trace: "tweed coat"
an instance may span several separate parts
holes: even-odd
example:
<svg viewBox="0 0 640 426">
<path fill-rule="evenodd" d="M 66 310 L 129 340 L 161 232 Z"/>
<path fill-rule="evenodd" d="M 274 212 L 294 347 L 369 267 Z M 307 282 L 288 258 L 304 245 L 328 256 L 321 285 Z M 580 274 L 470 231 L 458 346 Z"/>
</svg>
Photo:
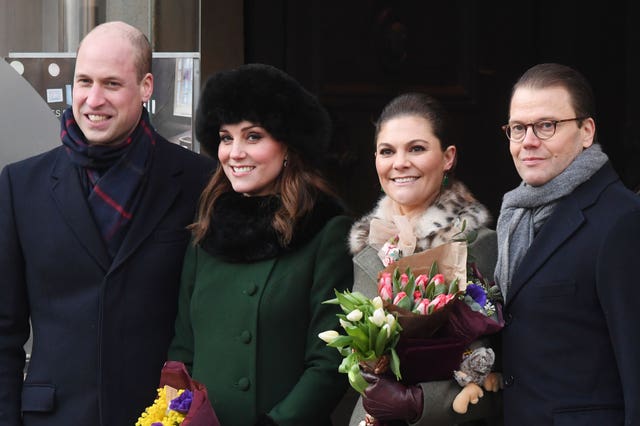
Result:
<svg viewBox="0 0 640 426">
<path fill-rule="evenodd" d="M 311 425 L 329 426 L 331 412 L 344 394 L 348 383 L 346 376 L 337 372 L 341 359 L 337 349 L 329 347 L 318 337 L 318 333 L 338 327 L 338 306 L 321 303 L 335 297 L 334 290 L 350 289 L 352 285 L 351 258 L 347 249 L 347 236 L 352 220 L 345 216 L 334 216 L 309 241 L 293 250 L 268 259 L 252 262 L 232 263 L 211 255 L 198 245 L 189 247 L 185 259 L 176 332 L 169 354 L 169 359 L 181 361 L 191 368 L 193 377 L 207 386 L 211 402 L 222 425 L 253 426 L 261 415 L 266 414 L 279 426 Z"/>
<path fill-rule="evenodd" d="M 561 425 L 640 425 L 640 312 L 636 293 L 640 255 L 640 197 L 625 187 L 608 162 L 588 180 L 559 202 L 536 236 L 521 263 L 514 273 L 504 306 L 505 326 L 503 330 L 504 413 L 506 425 L 530 426 Z"/>
<path fill-rule="evenodd" d="M 77 170 L 62 147 L 5 167 L 0 176 L 0 277 L 3 296 L 0 300 L 0 424 L 4 426 L 132 425 L 145 407 L 153 402 L 160 373 L 173 332 L 182 260 L 190 235 L 185 228 L 193 219 L 198 197 L 213 167 L 211 161 L 158 137 L 145 189 L 126 237 L 115 259 L 111 260 L 90 212 Z M 33 327 L 33 343 L 30 364 L 23 385 L 24 344 L 29 335 L 29 319 Z"/>
</svg>

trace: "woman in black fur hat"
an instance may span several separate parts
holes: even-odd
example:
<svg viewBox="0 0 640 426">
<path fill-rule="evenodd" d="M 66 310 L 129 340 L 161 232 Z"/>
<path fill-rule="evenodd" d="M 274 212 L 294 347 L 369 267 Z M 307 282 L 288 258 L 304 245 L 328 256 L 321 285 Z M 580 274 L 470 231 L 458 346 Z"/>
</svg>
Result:
<svg viewBox="0 0 640 426">
<path fill-rule="evenodd" d="M 194 378 L 207 386 L 210 399 L 222 425 L 329 425 L 332 411 L 346 390 L 347 381 L 337 370 L 341 360 L 339 353 L 318 338 L 318 333 L 336 326 L 337 306 L 321 303 L 336 296 L 334 290 L 351 289 L 353 279 L 352 264 L 346 240 L 352 222 L 317 169 L 330 138 L 330 118 L 316 98 L 284 72 L 267 65 L 252 64 L 215 74 L 208 80 L 201 95 L 196 118 L 196 134 L 204 149 L 211 154 L 217 153 L 219 164 L 201 198 L 196 222 L 192 226 L 193 243 L 186 253 L 175 336 L 168 358 L 185 362 Z"/>
</svg>

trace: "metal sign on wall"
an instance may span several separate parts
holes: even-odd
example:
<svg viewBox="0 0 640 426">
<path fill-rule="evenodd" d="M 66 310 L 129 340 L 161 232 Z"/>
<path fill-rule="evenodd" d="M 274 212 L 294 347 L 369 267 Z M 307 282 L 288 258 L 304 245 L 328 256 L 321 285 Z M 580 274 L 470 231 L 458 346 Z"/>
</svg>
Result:
<svg viewBox="0 0 640 426">
<path fill-rule="evenodd" d="M 0 98 L 0 127 L 2 131 L 0 138 L 0 168 L 8 164 L 48 150 L 60 144 L 59 134 L 60 130 L 59 120 L 49 112 L 47 105 L 29 83 L 18 74 L 8 63 L 0 61 L 0 90 L 2 94 Z"/>
</svg>

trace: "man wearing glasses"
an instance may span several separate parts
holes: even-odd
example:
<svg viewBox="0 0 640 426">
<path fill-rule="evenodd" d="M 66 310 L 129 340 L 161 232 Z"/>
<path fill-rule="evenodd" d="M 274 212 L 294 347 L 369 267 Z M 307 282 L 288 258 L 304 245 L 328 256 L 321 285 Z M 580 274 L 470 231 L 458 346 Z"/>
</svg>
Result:
<svg viewBox="0 0 640 426">
<path fill-rule="evenodd" d="M 640 310 L 636 291 L 640 251 L 640 198 L 623 185 L 596 139 L 595 103 L 590 85 L 580 73 L 564 65 L 540 63 L 526 71 L 515 84 L 511 96 L 509 122 L 504 127 L 513 161 L 523 183 L 505 195 L 497 224 L 499 251 L 495 277 L 505 296 L 503 342 L 504 404 L 505 425 L 640 425 Z"/>
</svg>

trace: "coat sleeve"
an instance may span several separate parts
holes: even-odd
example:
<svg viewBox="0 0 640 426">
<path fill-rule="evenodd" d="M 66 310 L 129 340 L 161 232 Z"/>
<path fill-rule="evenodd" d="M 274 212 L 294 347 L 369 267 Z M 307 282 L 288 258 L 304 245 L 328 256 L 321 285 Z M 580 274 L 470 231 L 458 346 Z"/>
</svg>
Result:
<svg viewBox="0 0 640 426">
<path fill-rule="evenodd" d="M 353 256 L 354 280 L 353 291 L 359 292 L 369 298 L 377 297 L 377 284 L 378 274 L 384 267 L 377 254 L 377 251 L 371 246 L 367 245 L 363 250 Z"/>
<path fill-rule="evenodd" d="M 331 219 L 316 238 L 320 238 L 313 262 L 313 276 L 308 303 L 309 319 L 305 355 L 306 369 L 291 392 L 267 414 L 279 425 L 323 425 L 327 423 L 330 414 L 345 393 L 348 383 L 346 376 L 337 372 L 341 361 L 341 356 L 335 348 L 328 347 L 318 336 L 319 332 L 337 328 L 339 307 L 321 302 L 335 298 L 334 288 L 340 292 L 353 287 L 353 274 L 351 258 L 347 248 L 347 237 L 351 222 L 349 218 L 342 216 Z"/>
<path fill-rule="evenodd" d="M 477 265 L 480 271 L 487 280 L 492 281 L 497 260 L 497 235 L 495 231 L 487 228 L 480 228 L 477 237 L 473 242 L 469 244 L 468 250 L 468 254 Z"/>
<path fill-rule="evenodd" d="M 175 324 L 175 332 L 174 337 L 168 351 L 168 360 L 178 361 L 183 362 L 190 373 L 193 362 L 194 339 L 191 322 L 190 308 L 192 295 L 195 281 L 195 272 L 197 264 L 197 249 L 194 245 L 190 243 L 186 250 L 181 277 L 181 282 L 178 303 L 178 311 Z"/>
<path fill-rule="evenodd" d="M 637 424 L 640 419 L 640 379 L 640 338 L 640 314 L 634 289 L 637 278 L 637 265 L 640 258 L 640 210 L 635 210 L 622 216 L 612 228 L 604 241 L 597 260 L 596 275 L 597 290 L 614 351 L 623 391 L 624 400 L 625 424 Z"/>
<path fill-rule="evenodd" d="M 0 425 L 20 425 L 21 395 L 25 357 L 24 345 L 29 335 L 29 312 L 25 276 L 25 261 L 21 250 L 16 222 L 16 213 L 14 209 L 13 192 L 9 167 L 5 167 L 0 176 L 0 279 L 2 283 L 2 297 L 0 297 Z"/>
</svg>

